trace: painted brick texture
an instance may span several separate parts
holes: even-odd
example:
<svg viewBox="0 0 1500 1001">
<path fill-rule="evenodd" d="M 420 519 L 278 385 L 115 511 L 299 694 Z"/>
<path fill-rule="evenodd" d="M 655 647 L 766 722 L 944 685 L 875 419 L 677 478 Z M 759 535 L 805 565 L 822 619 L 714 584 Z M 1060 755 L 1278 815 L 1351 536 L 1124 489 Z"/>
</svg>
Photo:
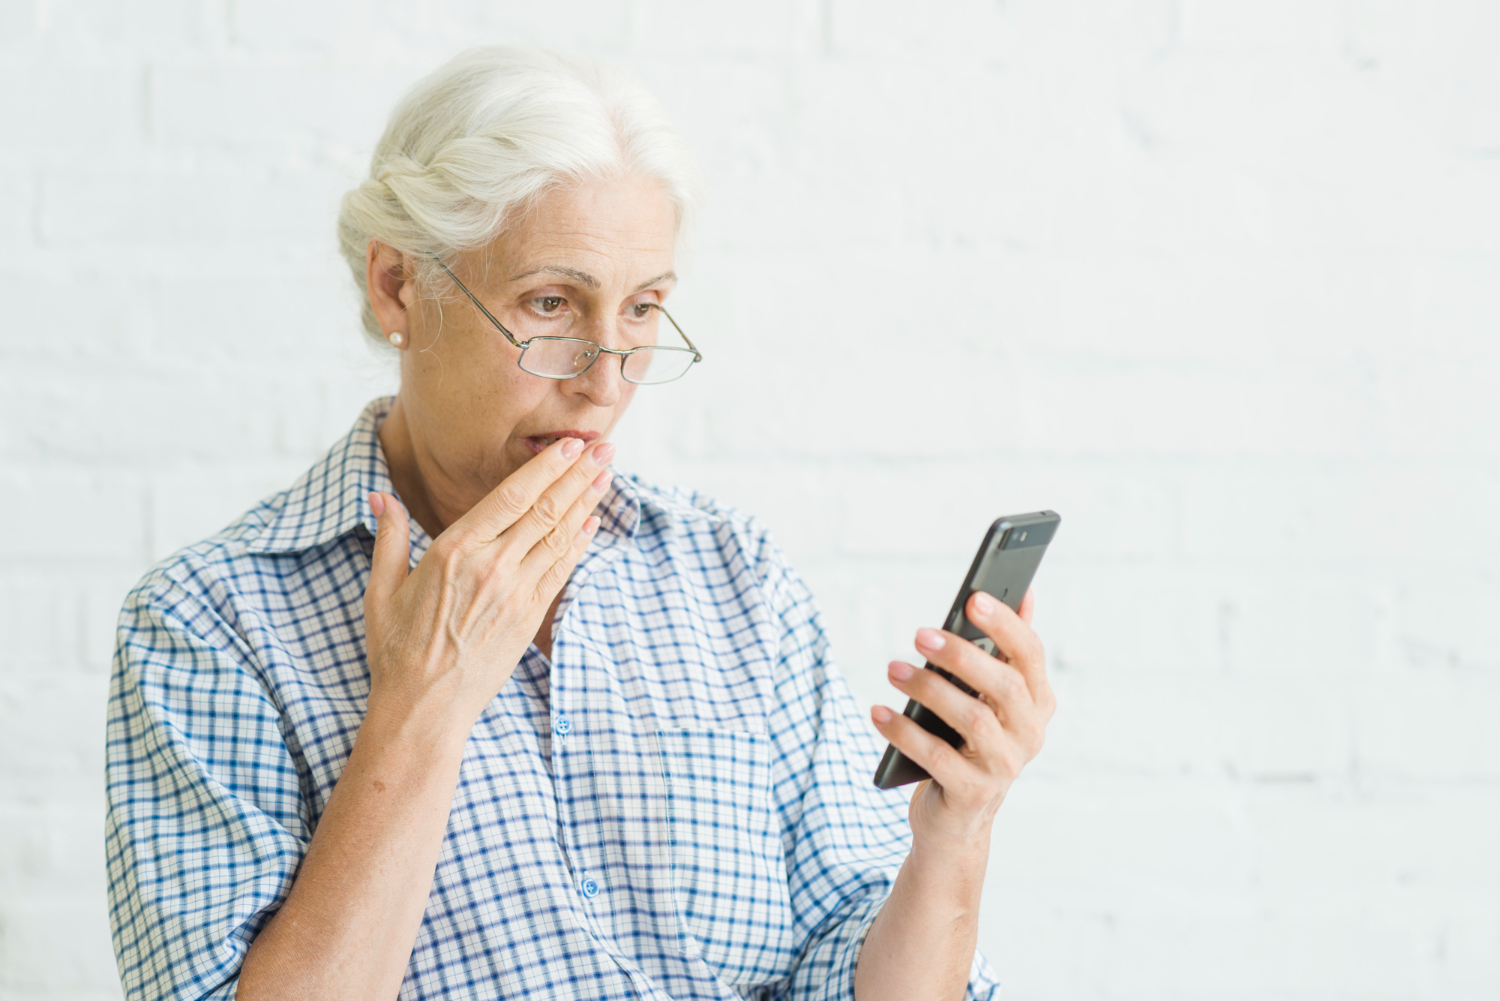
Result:
<svg viewBox="0 0 1500 1001">
<path fill-rule="evenodd" d="M 1038 580 L 1038 616 L 1062 704 L 1045 752 L 1015 788 L 999 820 L 980 940 L 1013 997 L 1025 999 L 1482 999 L 1500 990 L 1500 315 L 1500 7 L 1486 0 L 950 0 L 946 2 L 579 0 L 561 3 L 10 0 L 0 15 L 0 539 L 0 1001 L 117 998 L 105 913 L 102 850 L 102 720 L 115 611 L 144 568 L 292 480 L 394 376 L 363 340 L 332 232 L 338 196 L 358 178 L 395 96 L 456 49 L 479 41 L 566 45 L 631 66 L 651 84 L 702 158 L 710 194 L 673 308 L 708 360 L 684 382 L 642 393 L 622 432 L 620 466 L 713 493 L 766 519 L 823 604 L 841 664 L 862 702 L 895 702 L 883 666 L 945 611 L 985 523 L 998 514 L 1051 506 L 1065 522 Z"/>
</svg>

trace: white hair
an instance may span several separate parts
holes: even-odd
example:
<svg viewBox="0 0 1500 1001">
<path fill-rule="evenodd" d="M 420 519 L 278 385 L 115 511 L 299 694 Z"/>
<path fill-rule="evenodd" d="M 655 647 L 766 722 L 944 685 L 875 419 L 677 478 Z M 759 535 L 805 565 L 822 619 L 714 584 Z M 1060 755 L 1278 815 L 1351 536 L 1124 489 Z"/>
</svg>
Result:
<svg viewBox="0 0 1500 1001">
<path fill-rule="evenodd" d="M 369 178 L 344 196 L 337 224 L 341 251 L 362 294 L 362 322 L 369 336 L 385 343 L 368 300 L 366 285 L 368 243 L 375 239 L 416 258 L 418 282 L 433 276 L 421 263 L 488 245 L 550 189 L 631 172 L 662 182 L 674 209 L 679 233 L 690 219 L 699 201 L 700 181 L 694 156 L 643 84 L 622 69 L 579 57 L 518 47 L 477 47 L 466 50 L 423 79 L 398 103 L 373 154 Z"/>
</svg>

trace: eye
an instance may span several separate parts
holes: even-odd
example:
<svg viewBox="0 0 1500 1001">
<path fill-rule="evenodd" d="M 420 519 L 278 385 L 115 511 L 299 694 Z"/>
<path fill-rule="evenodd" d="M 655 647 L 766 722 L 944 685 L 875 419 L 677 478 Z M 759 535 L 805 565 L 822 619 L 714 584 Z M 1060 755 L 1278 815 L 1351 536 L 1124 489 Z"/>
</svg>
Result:
<svg viewBox="0 0 1500 1001">
<path fill-rule="evenodd" d="M 545 296 L 527 300 L 535 311 L 544 315 L 558 315 L 566 304 L 566 300 L 559 296 Z"/>
<path fill-rule="evenodd" d="M 631 318 L 639 320 L 646 319 L 656 307 L 655 303 L 643 302 L 634 304 L 629 307 Z"/>
</svg>

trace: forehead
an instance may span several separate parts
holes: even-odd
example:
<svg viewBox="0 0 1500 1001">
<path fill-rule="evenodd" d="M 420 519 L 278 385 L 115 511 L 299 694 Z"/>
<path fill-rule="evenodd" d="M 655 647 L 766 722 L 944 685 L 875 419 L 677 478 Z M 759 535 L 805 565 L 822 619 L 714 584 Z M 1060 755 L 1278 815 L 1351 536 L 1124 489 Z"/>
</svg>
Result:
<svg viewBox="0 0 1500 1001">
<path fill-rule="evenodd" d="M 646 277 L 671 270 L 677 217 L 663 184 L 630 175 L 551 190 L 489 247 L 490 281 L 496 283 L 555 280 L 604 290 L 634 285 Z"/>
</svg>

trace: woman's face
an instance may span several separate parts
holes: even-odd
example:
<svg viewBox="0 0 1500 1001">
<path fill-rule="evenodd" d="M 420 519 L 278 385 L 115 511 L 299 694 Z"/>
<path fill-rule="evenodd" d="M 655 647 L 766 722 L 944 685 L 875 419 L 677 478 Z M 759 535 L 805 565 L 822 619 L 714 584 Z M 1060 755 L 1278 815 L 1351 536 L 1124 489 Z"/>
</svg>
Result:
<svg viewBox="0 0 1500 1001">
<path fill-rule="evenodd" d="M 633 398 L 636 386 L 623 380 L 618 356 L 601 355 L 583 375 L 552 381 L 523 371 L 516 362 L 521 354 L 458 289 L 442 299 L 422 298 L 412 284 L 395 281 L 375 263 L 383 254 L 395 263 L 395 252 L 379 246 L 372 252 L 371 295 L 384 330 L 404 333 L 399 403 L 391 418 L 402 421 L 428 502 L 444 524 L 450 523 L 558 436 L 573 435 L 589 441 L 609 435 Z M 454 261 L 453 273 L 520 342 L 538 334 L 566 334 L 620 350 L 641 343 L 643 315 L 655 315 L 641 304 L 663 302 L 673 283 L 674 211 L 663 187 L 656 182 L 630 176 L 552 191 L 531 214 L 490 246 Z"/>
</svg>

